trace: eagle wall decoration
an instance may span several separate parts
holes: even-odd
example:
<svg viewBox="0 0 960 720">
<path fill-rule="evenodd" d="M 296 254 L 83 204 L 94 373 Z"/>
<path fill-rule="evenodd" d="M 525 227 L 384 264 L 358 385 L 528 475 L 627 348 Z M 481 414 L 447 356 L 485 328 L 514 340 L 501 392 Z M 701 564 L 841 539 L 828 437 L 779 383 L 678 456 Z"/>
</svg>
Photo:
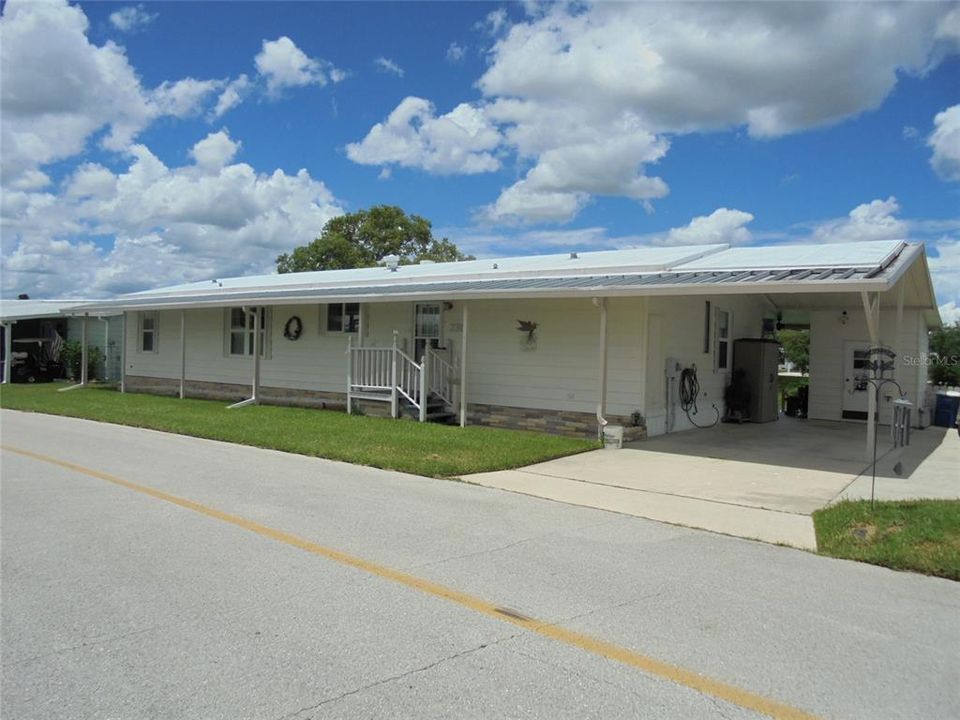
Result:
<svg viewBox="0 0 960 720">
<path fill-rule="evenodd" d="M 527 333 L 526 341 L 528 344 L 532 344 L 536 341 L 535 332 L 538 327 L 538 323 L 533 321 L 517 320 L 518 324 L 517 330 Z"/>
</svg>

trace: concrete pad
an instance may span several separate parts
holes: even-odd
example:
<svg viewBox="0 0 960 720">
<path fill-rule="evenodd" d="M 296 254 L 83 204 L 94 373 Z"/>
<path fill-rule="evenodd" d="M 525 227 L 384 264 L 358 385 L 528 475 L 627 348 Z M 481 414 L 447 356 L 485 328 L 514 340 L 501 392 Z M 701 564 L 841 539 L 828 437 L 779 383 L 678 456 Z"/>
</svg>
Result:
<svg viewBox="0 0 960 720">
<path fill-rule="evenodd" d="M 875 498 L 882 500 L 894 500 L 920 498 L 960 499 L 960 437 L 956 431 L 933 427 L 913 434 L 909 445 L 900 458 L 903 466 L 903 475 L 887 472 L 878 472 L 875 489 Z M 870 498 L 871 475 L 869 468 L 841 492 L 835 500 Z M 879 464 L 883 470 L 895 463 L 896 458 L 889 452 Z"/>
<path fill-rule="evenodd" d="M 514 470 L 471 475 L 463 478 L 467 482 L 572 504 L 612 511 L 630 515 L 773 543 L 784 544 L 805 549 L 816 549 L 816 541 L 812 520 L 809 515 L 773 511 L 726 503 L 704 501 L 699 499 L 624 488 L 560 477 L 552 477 Z"/>
<path fill-rule="evenodd" d="M 763 464 L 625 448 L 621 450 L 600 450 L 550 461 L 523 468 L 523 472 L 552 477 L 559 477 L 610 486 L 791 513 L 811 513 L 828 502 L 848 485 L 853 477 L 850 473 L 832 472 L 779 465 Z"/>
<path fill-rule="evenodd" d="M 866 427 L 862 424 L 783 418 L 768 424 L 722 424 L 708 429 L 687 431 L 633 443 L 620 450 L 598 450 L 509 471 L 465 476 L 466 482 L 732 535 L 815 550 L 816 544 L 811 513 L 837 500 L 870 496 L 871 466 L 867 460 Z M 886 427 L 879 430 L 876 497 L 882 499 L 918 497 L 960 497 L 960 439 L 938 427 L 913 432 L 910 446 L 898 457 L 890 449 Z M 902 460 L 903 476 L 894 471 L 897 460 Z"/>
</svg>

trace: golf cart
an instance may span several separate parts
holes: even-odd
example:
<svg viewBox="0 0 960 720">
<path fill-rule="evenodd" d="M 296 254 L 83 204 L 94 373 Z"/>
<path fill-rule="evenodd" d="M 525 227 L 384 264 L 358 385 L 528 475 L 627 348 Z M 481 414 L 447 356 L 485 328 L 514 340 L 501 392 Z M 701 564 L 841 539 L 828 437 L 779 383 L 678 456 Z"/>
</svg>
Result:
<svg viewBox="0 0 960 720">
<path fill-rule="evenodd" d="M 59 360 L 59 353 L 57 348 L 56 338 L 31 337 L 12 339 L 12 347 L 11 381 L 25 383 L 48 382 L 64 376 L 64 366 Z"/>
</svg>

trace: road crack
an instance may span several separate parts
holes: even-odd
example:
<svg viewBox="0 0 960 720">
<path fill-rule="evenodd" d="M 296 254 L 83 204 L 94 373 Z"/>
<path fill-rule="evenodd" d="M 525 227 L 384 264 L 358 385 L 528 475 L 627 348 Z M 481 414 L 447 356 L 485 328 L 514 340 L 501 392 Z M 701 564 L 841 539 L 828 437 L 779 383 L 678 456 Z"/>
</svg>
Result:
<svg viewBox="0 0 960 720">
<path fill-rule="evenodd" d="M 377 687 L 401 680 L 428 671 L 446 663 L 460 659 L 518 637 L 522 633 L 518 632 L 452 654 L 441 658 L 428 664 L 391 676 L 372 682 L 323 700 L 317 703 L 284 715 L 276 720 L 285 720 L 296 717 L 304 713 L 314 711 L 324 706 L 367 691 Z"/>
</svg>

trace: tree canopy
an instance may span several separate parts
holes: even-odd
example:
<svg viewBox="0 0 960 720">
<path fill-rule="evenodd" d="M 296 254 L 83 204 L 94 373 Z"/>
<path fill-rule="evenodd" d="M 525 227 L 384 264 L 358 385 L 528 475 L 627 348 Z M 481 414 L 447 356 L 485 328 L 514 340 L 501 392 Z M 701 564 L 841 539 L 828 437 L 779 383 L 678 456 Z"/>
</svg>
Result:
<svg viewBox="0 0 960 720">
<path fill-rule="evenodd" d="M 433 237 L 430 221 L 418 215 L 407 215 L 400 207 L 380 205 L 368 209 L 336 217 L 326 223 L 319 236 L 309 244 L 297 247 L 289 253 L 281 254 L 276 260 L 278 272 L 283 273 L 377 266 L 384 256 L 393 255 L 398 256 L 400 264 L 412 264 L 422 260 L 444 262 L 474 259 L 461 253 L 455 244 L 445 238 L 439 240 Z"/>
<path fill-rule="evenodd" d="M 940 329 L 933 331 L 930 336 L 930 350 L 933 355 L 929 362 L 929 372 L 931 381 L 937 385 L 960 385 L 960 319 L 952 325 L 947 325 Z"/>
<path fill-rule="evenodd" d="M 808 330 L 792 330 L 784 329 L 777 332 L 777 338 L 782 345 L 784 358 L 793 364 L 798 372 L 805 374 L 809 373 L 810 355 L 809 349 L 810 339 Z"/>
</svg>

